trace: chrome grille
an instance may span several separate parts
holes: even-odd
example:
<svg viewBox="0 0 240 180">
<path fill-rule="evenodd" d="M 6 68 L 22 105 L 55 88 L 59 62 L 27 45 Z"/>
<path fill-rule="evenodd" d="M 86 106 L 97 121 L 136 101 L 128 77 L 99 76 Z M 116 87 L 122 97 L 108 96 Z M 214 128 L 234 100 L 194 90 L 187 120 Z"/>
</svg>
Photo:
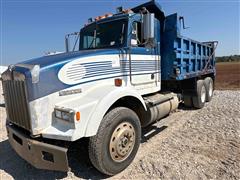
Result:
<svg viewBox="0 0 240 180">
<path fill-rule="evenodd" d="M 8 117 L 8 121 L 21 127 L 28 130 L 31 130 L 30 119 L 27 97 L 25 76 L 24 75 L 17 72 L 11 72 L 8 70 L 2 74 L 2 80 L 4 97 L 7 115 Z"/>
</svg>

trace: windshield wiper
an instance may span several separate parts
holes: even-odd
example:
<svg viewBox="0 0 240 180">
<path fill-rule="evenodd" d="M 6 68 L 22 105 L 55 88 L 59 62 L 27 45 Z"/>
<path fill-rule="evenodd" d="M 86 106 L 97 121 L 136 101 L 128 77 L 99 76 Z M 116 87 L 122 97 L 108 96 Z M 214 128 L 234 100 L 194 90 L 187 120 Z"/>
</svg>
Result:
<svg viewBox="0 0 240 180">
<path fill-rule="evenodd" d="M 124 36 L 125 23 L 124 25 L 123 23 L 122 28 L 120 39 L 120 43 L 123 44 Z"/>
</svg>

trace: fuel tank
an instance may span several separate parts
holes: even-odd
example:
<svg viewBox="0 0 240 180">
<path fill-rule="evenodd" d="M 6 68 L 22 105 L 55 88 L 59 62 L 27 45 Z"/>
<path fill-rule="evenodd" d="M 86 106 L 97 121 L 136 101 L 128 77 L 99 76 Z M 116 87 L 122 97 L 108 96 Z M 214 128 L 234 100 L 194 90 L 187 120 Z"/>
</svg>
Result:
<svg viewBox="0 0 240 180">
<path fill-rule="evenodd" d="M 177 96 L 177 94 L 172 93 L 168 93 L 164 94 L 156 93 L 158 94 L 151 95 L 144 98 L 147 105 L 147 111 L 145 119 L 142 125 L 144 127 L 170 114 L 170 113 L 178 108 L 179 100 Z"/>
</svg>

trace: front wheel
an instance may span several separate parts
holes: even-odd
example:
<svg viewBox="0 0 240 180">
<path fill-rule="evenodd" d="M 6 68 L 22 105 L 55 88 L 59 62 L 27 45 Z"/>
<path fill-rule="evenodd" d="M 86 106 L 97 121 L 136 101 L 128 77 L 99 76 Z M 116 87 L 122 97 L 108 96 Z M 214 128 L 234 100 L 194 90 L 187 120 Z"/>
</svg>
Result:
<svg viewBox="0 0 240 180">
<path fill-rule="evenodd" d="M 127 108 L 123 107 L 117 107 L 112 110 L 106 114 L 101 123 L 96 135 L 90 138 L 89 145 L 89 157 L 92 163 L 96 169 L 105 174 L 109 175 L 113 175 L 118 173 L 125 169 L 133 160 L 136 154 L 140 144 L 141 134 L 141 127 L 139 119 L 135 112 Z"/>
</svg>

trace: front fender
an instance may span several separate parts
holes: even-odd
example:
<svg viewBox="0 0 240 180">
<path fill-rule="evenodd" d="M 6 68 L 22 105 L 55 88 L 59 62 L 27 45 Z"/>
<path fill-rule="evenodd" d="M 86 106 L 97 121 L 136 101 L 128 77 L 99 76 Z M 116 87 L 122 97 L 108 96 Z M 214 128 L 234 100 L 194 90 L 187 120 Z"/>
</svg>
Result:
<svg viewBox="0 0 240 180">
<path fill-rule="evenodd" d="M 97 131 L 102 120 L 104 116 L 111 106 L 118 100 L 124 97 L 129 96 L 137 98 L 141 103 L 145 110 L 147 110 L 146 104 L 145 103 L 141 95 L 138 94 L 136 90 L 131 87 L 122 87 L 110 86 L 112 87 L 108 87 L 104 88 L 104 94 L 105 94 L 95 107 L 94 113 L 89 118 L 85 132 L 85 136 L 87 137 L 96 135 Z"/>
</svg>

